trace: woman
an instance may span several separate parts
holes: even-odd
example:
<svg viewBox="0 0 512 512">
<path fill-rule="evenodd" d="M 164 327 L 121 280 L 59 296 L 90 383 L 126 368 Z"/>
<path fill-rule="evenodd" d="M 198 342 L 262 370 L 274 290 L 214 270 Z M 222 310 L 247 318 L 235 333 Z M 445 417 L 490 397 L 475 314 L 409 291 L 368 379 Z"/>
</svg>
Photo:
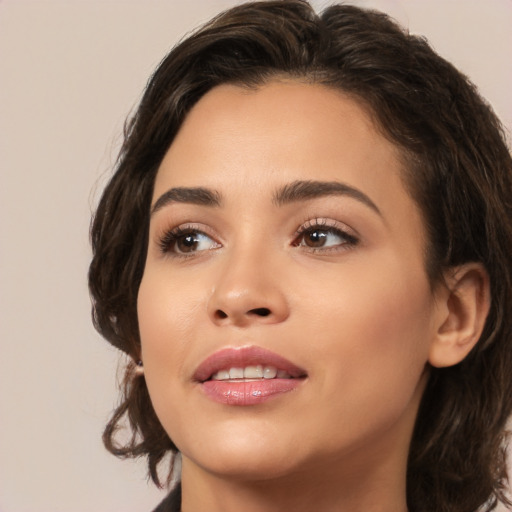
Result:
<svg viewBox="0 0 512 512">
<path fill-rule="evenodd" d="M 247 4 L 231 9 L 179 44 L 162 62 L 149 83 L 138 110 L 128 124 L 116 171 L 102 196 L 92 227 L 94 257 L 89 271 L 95 325 L 108 341 L 129 355 L 123 400 L 103 433 L 106 447 L 117 456 L 147 456 L 150 475 L 160 485 L 157 467 L 166 455 L 181 453 L 180 483 L 157 510 L 178 510 L 455 511 L 492 510 L 498 501 L 506 502 L 505 425 L 511 409 L 511 336 L 512 164 L 499 121 L 465 77 L 431 50 L 426 41 L 406 34 L 385 15 L 348 6 L 332 6 L 318 17 L 305 1 L 289 0 Z M 126 418 L 134 436 L 125 444 L 116 443 L 116 431 Z"/>
</svg>

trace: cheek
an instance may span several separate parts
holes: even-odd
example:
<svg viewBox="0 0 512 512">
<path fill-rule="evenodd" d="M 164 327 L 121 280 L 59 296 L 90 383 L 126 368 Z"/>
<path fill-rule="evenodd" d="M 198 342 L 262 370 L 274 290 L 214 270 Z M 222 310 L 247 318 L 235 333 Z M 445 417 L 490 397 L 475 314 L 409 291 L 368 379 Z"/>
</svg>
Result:
<svg viewBox="0 0 512 512">
<path fill-rule="evenodd" d="M 183 365 L 189 347 L 188 338 L 193 326 L 197 324 L 197 319 L 200 312 L 204 310 L 204 305 L 198 295 L 201 291 L 199 286 L 193 281 L 186 286 L 181 286 L 179 280 L 168 278 L 165 272 L 153 271 L 149 270 L 143 277 L 139 291 L 137 309 L 143 359 L 147 384 L 153 401 L 157 401 L 165 395 L 170 388 L 169 384 L 183 378 L 184 374 Z"/>
<path fill-rule="evenodd" d="M 354 283 L 348 278 L 329 294 L 325 295 L 325 307 L 330 309 L 332 319 L 323 326 L 331 331 L 333 339 L 338 338 L 342 345 L 349 347 L 355 357 L 364 358 L 368 363 L 375 359 L 386 361 L 396 361 L 397 365 L 410 359 L 426 356 L 430 338 L 430 312 L 432 307 L 429 287 L 426 279 L 417 279 L 398 273 L 380 278 L 370 276 L 368 272 L 364 278 L 356 279 Z"/>
<path fill-rule="evenodd" d="M 162 425 L 176 443 L 180 443 L 187 426 L 182 425 L 182 417 L 193 417 L 194 411 L 188 412 L 190 405 L 187 401 L 183 386 L 187 384 L 186 359 L 191 347 L 190 334 L 197 322 L 197 317 L 204 307 L 197 294 L 206 293 L 197 286 L 198 280 L 190 279 L 186 283 L 171 277 L 166 269 L 149 268 L 144 274 L 139 291 L 137 308 L 145 379 L 154 409 Z"/>
<path fill-rule="evenodd" d="M 200 279 L 188 278 L 184 283 L 164 270 L 150 269 L 145 273 L 139 289 L 137 309 L 139 325 L 143 350 L 147 347 L 148 357 L 153 350 L 168 350 L 178 348 L 186 332 L 190 331 L 190 326 L 197 322 L 197 314 L 204 309 L 204 302 L 201 296 L 205 294 L 205 289 Z"/>
<path fill-rule="evenodd" d="M 338 416 L 337 421 L 342 421 L 346 410 L 360 411 L 360 422 L 366 422 L 370 410 L 375 419 L 380 415 L 396 415 L 407 406 L 424 372 L 432 333 L 431 317 L 432 301 L 428 281 L 422 272 L 406 272 L 400 266 L 389 263 L 381 268 L 361 273 L 354 271 L 346 274 L 343 279 L 330 279 L 328 288 L 321 294 L 310 296 L 310 310 L 318 312 L 309 321 L 313 342 L 309 347 L 308 359 L 322 363 L 315 366 L 316 377 L 322 380 L 323 391 L 337 407 L 332 412 Z"/>
</svg>

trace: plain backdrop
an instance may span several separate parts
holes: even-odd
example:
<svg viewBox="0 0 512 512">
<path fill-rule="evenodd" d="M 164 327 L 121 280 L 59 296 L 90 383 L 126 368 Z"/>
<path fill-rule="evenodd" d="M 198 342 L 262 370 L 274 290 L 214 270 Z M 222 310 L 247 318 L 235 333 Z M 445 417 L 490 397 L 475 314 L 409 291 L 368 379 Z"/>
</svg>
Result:
<svg viewBox="0 0 512 512">
<path fill-rule="evenodd" d="M 91 211 L 116 158 L 124 119 L 136 103 L 152 70 L 166 53 L 182 36 L 223 9 L 240 2 L 232 0 L 95 0 L 0 0 L 0 439 L 0 512 L 148 512 L 164 495 L 146 483 L 144 462 L 119 461 L 105 451 L 100 438 L 104 424 L 117 399 L 116 380 L 118 354 L 92 330 L 86 276 L 89 259 L 88 230 Z M 426 35 L 435 48 L 472 78 L 510 129 L 512 125 L 512 0 L 377 0 L 352 3 L 376 7 L 390 13 L 413 32 Z M 329 3 L 320 0 L 312 3 L 319 8 Z"/>
</svg>

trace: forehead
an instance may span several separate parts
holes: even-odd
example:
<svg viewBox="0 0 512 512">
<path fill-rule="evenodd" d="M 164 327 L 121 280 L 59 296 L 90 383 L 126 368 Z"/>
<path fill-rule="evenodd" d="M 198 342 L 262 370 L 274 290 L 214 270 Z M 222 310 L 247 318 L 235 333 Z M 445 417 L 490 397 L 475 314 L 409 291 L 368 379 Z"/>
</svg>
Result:
<svg viewBox="0 0 512 512">
<path fill-rule="evenodd" d="M 234 85 L 221 85 L 208 92 L 190 111 L 161 164 L 155 183 L 155 197 L 171 187 L 205 186 L 217 189 L 242 188 L 261 191 L 296 180 L 322 180 L 347 182 L 385 201 L 393 201 L 395 195 L 406 193 L 402 184 L 402 162 L 398 148 L 382 135 L 365 108 L 352 98 L 340 91 L 323 85 L 280 80 L 251 89 Z"/>
</svg>

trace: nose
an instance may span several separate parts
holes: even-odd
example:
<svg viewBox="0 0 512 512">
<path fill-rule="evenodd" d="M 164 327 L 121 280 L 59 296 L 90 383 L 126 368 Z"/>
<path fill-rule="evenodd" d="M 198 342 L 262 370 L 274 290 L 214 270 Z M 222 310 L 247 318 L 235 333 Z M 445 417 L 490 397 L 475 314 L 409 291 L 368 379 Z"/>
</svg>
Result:
<svg viewBox="0 0 512 512">
<path fill-rule="evenodd" d="M 289 305 L 284 292 L 284 288 L 279 267 L 270 260 L 262 255 L 250 255 L 246 253 L 227 258 L 223 263 L 223 267 L 218 274 L 209 300 L 208 311 L 211 320 L 218 325 L 229 325 L 241 327 L 247 327 L 254 324 L 276 324 L 284 321 L 289 315 Z"/>
</svg>

